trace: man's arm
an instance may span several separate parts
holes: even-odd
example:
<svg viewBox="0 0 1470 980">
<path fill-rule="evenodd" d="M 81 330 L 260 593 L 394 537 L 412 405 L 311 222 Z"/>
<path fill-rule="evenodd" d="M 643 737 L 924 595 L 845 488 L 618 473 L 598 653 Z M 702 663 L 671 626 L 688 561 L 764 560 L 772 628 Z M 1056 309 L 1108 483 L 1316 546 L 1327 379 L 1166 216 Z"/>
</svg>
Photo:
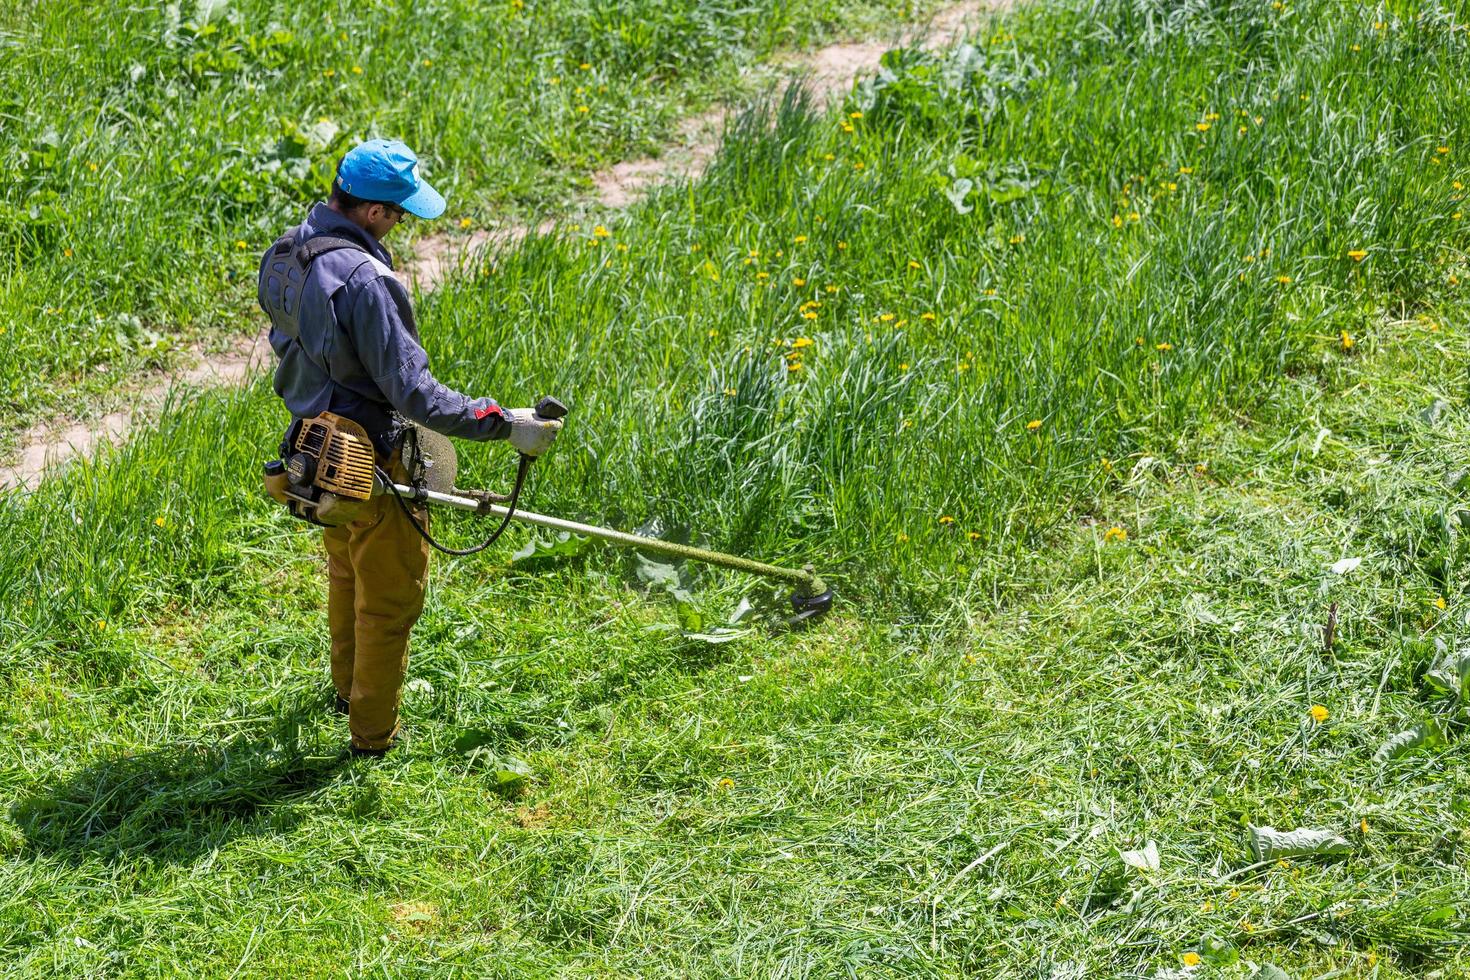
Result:
<svg viewBox="0 0 1470 980">
<path fill-rule="evenodd" d="M 481 441 L 508 438 L 511 428 L 510 418 L 492 398 L 472 398 L 443 385 L 434 378 L 429 369 L 427 354 L 416 338 L 409 298 L 403 286 L 391 277 L 381 276 L 364 285 L 356 297 L 349 326 L 358 357 L 393 408 L 409 419 L 444 435 Z"/>
</svg>

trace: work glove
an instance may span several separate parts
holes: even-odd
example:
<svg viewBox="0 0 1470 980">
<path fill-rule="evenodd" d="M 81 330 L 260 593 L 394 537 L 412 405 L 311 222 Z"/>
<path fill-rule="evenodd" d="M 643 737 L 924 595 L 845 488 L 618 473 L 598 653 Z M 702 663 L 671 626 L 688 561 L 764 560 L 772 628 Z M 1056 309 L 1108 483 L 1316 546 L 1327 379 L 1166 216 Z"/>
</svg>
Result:
<svg viewBox="0 0 1470 980">
<path fill-rule="evenodd" d="M 541 418 L 532 408 L 502 409 L 512 425 L 508 440 L 517 451 L 526 456 L 537 457 L 548 450 L 564 423 L 559 419 L 553 420 Z"/>
</svg>

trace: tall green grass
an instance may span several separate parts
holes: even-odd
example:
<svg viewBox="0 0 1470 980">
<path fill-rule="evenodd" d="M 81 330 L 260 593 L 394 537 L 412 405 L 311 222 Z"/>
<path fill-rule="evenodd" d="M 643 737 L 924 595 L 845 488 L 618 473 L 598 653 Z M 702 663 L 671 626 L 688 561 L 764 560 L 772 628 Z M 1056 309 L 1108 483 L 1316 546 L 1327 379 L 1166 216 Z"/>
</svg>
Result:
<svg viewBox="0 0 1470 980">
<path fill-rule="evenodd" d="M 1192 426 L 1222 405 L 1248 410 L 1251 397 L 1354 332 L 1386 301 L 1411 307 L 1453 287 L 1448 266 L 1466 243 L 1456 183 L 1467 177 L 1457 124 L 1467 116 L 1465 36 L 1448 8 L 1425 6 L 1411 17 L 1335 5 L 1119 4 L 1027 9 L 994 33 L 947 52 L 898 51 L 835 112 L 814 114 L 798 92 L 733 124 L 720 157 L 700 182 L 667 190 L 610 228 L 572 225 L 509 249 L 423 303 L 423 334 L 445 381 L 513 403 L 552 391 L 572 401 L 572 423 L 535 478 L 536 506 L 631 527 L 652 518 L 693 529 L 715 544 L 788 560 L 815 559 L 854 595 L 942 604 L 989 556 L 1039 544 L 1053 524 L 1119 478 L 1112 459 L 1184 451 Z M 171 414 L 157 433 L 5 510 L 6 524 L 40 537 L 0 574 L 75 590 L 62 615 L 89 623 L 136 599 L 125 582 L 208 590 L 242 561 L 239 529 L 271 520 L 253 474 L 281 419 L 263 384 L 241 398 L 212 397 Z M 466 448 L 463 483 L 492 482 L 503 453 Z M 167 510 L 176 527 L 147 549 L 120 528 L 145 530 Z"/>
<path fill-rule="evenodd" d="M 0 14 L 0 139 L 9 149 L 0 165 L 0 399 L 12 408 L 8 430 L 41 413 L 73 408 L 75 394 L 105 392 L 141 367 L 166 362 L 173 347 L 202 333 L 243 335 L 241 315 L 251 316 L 255 258 L 328 185 L 335 161 L 357 140 L 378 134 L 405 139 L 420 152 L 424 172 L 451 200 L 445 228 L 466 219 L 480 228 L 569 200 L 597 165 L 656 149 L 680 115 L 737 81 L 739 70 L 781 46 L 806 44 L 837 28 L 899 12 L 897 4 L 570 0 L 437 0 L 411 4 L 294 4 L 273 0 L 185 0 L 181 3 L 63 1 L 7 4 Z"/>
</svg>

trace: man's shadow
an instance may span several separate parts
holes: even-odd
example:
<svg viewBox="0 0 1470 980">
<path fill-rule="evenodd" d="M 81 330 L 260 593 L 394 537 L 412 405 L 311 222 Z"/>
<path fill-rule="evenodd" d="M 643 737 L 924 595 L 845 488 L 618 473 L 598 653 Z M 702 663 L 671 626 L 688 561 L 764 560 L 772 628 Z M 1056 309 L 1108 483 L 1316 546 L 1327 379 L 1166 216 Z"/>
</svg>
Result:
<svg viewBox="0 0 1470 980">
<path fill-rule="evenodd" d="M 279 833 L 297 824 L 304 808 L 297 806 L 343 773 L 349 757 L 341 741 L 322 745 L 303 728 L 307 716 L 328 710 L 316 696 L 287 708 L 263 726 L 215 741 L 178 743 L 145 752 L 125 754 L 88 765 L 57 785 L 40 790 L 14 804 L 10 815 L 25 836 L 29 849 L 74 862 L 98 858 L 114 860 L 144 857 L 159 861 L 186 863 L 240 835 Z"/>
</svg>

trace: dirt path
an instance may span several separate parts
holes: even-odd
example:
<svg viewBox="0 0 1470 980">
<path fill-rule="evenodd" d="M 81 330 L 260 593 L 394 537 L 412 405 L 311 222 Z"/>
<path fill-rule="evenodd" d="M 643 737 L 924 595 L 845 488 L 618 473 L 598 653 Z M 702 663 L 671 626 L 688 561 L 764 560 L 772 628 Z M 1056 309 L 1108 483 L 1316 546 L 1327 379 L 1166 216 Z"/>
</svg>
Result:
<svg viewBox="0 0 1470 980">
<path fill-rule="evenodd" d="M 48 469 L 74 458 L 90 456 L 100 445 L 121 443 L 137 419 L 154 417 L 171 395 L 199 388 L 242 385 L 273 363 L 269 346 L 264 334 L 239 341 L 225 352 L 211 355 L 194 349 L 187 369 L 161 377 L 138 392 L 129 408 L 86 422 L 54 421 L 32 427 L 22 434 L 19 456 L 0 467 L 0 489 L 35 487 Z M 921 39 L 926 47 L 937 48 L 954 42 L 983 15 L 1008 9 L 1015 0 L 965 0 L 947 7 L 888 43 L 873 41 L 836 44 L 778 59 L 774 66 L 791 79 L 803 79 L 820 105 L 845 94 L 859 75 L 874 68 L 882 54 L 894 45 Z M 635 203 L 648 188 L 661 181 L 697 177 L 715 156 L 726 119 L 736 107 L 721 107 L 682 122 L 675 137 L 659 156 L 622 162 L 592 176 L 596 205 L 612 210 Z M 402 280 L 427 292 L 486 250 L 513 244 L 533 229 L 544 233 L 556 225 L 549 217 L 534 225 L 519 225 L 465 235 L 440 234 L 421 239 L 399 273 Z"/>
</svg>

